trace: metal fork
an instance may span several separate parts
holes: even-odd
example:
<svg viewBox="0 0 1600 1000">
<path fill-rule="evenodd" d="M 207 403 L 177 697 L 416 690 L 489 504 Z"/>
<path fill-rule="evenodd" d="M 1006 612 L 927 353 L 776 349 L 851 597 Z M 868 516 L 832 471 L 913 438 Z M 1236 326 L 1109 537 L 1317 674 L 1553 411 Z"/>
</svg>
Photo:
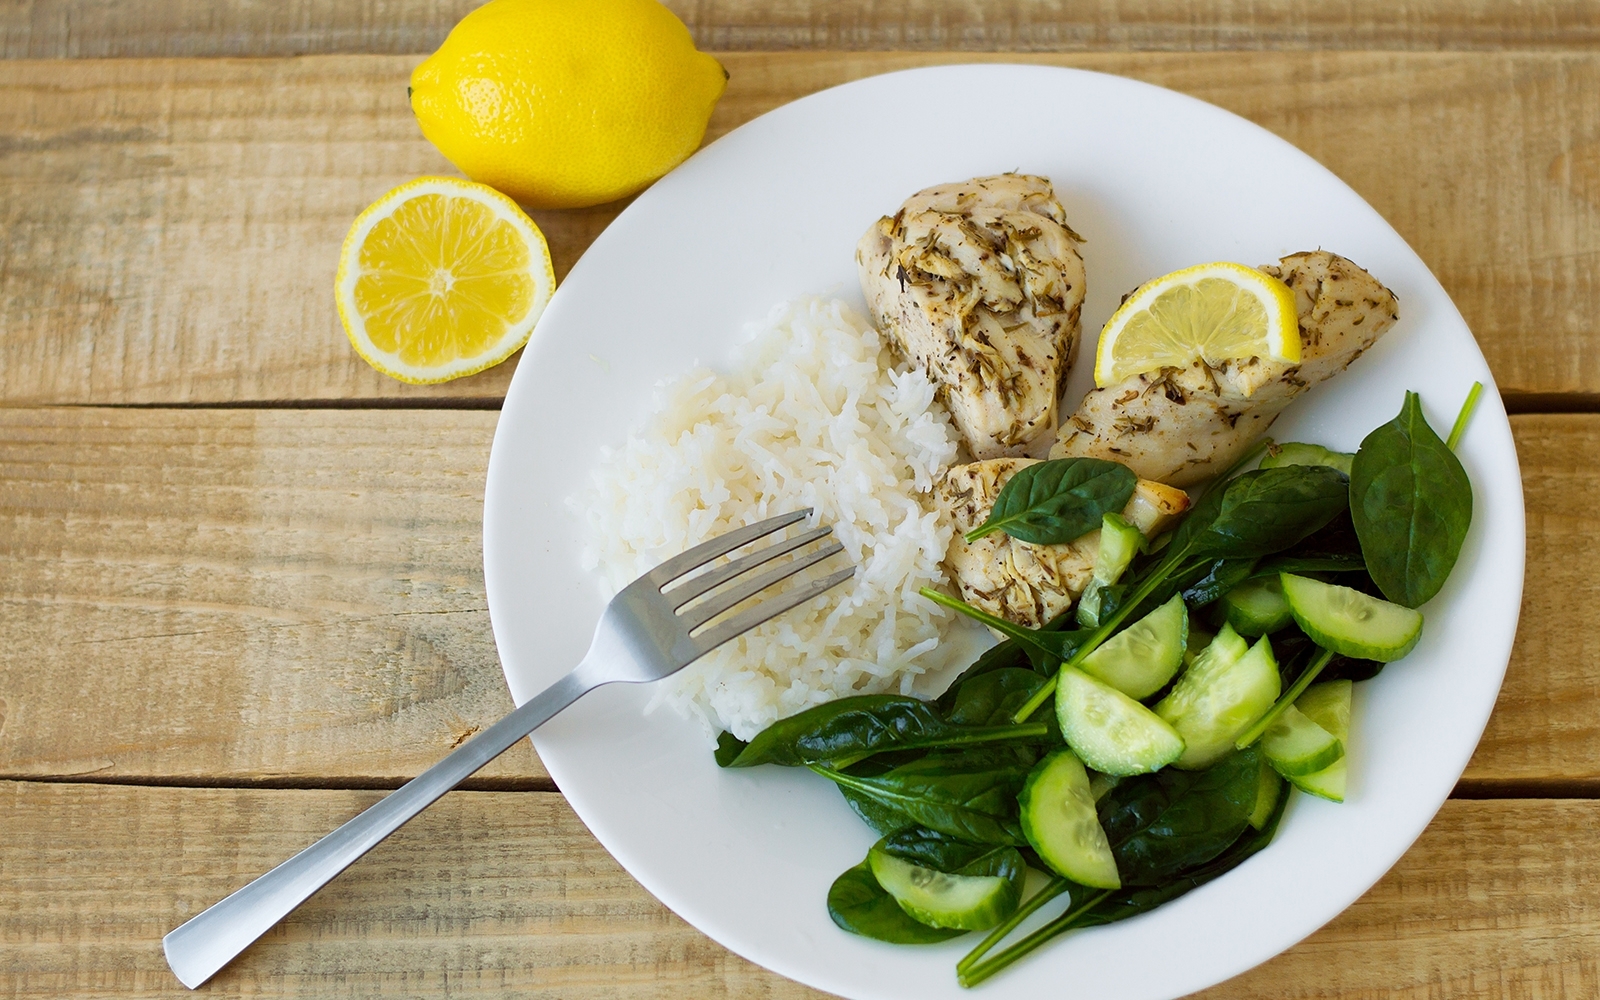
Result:
<svg viewBox="0 0 1600 1000">
<path fill-rule="evenodd" d="M 707 628 L 703 626 L 770 587 L 843 550 L 837 541 L 782 563 L 742 582 L 732 582 L 756 568 L 829 535 L 832 526 L 821 526 L 774 543 L 693 577 L 668 590 L 664 587 L 742 547 L 805 519 L 812 511 L 807 508 L 727 532 L 661 564 L 619 592 L 604 611 L 588 653 L 570 673 L 416 777 L 312 845 L 170 932 L 163 940 L 165 955 L 176 977 L 191 990 L 199 986 L 334 877 L 418 813 L 590 690 L 609 683 L 642 683 L 666 678 L 721 644 L 851 578 L 853 566 L 754 604 Z"/>
</svg>

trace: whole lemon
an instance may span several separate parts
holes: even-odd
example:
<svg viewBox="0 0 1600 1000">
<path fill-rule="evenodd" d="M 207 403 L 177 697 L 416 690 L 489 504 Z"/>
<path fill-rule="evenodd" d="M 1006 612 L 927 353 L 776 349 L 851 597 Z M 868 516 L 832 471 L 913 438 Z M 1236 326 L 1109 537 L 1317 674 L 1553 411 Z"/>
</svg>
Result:
<svg viewBox="0 0 1600 1000">
<path fill-rule="evenodd" d="M 657 0 L 492 0 L 461 19 L 437 51 L 413 71 L 409 99 L 424 135 L 461 171 L 533 208 L 568 208 L 599 204 L 635 193 L 685 159 L 699 144 L 728 77 L 717 60 L 696 50 L 686 26 Z"/>
</svg>

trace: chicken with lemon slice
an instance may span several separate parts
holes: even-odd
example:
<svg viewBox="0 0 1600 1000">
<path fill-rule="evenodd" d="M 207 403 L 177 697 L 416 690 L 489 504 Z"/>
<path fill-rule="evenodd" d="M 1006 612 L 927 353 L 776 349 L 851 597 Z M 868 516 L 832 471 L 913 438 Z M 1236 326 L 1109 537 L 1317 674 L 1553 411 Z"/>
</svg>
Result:
<svg viewBox="0 0 1600 1000">
<path fill-rule="evenodd" d="M 1330 252 L 1297 253 L 1258 269 L 1231 263 L 1199 265 L 1150 281 L 1128 297 L 1102 330 L 1095 368 L 1097 386 L 1061 425 L 1051 458 L 1094 457 L 1119 461 L 1143 478 L 1182 487 L 1203 481 L 1234 465 L 1296 396 L 1343 370 L 1394 324 L 1398 317 L 1397 297 L 1361 267 Z"/>
</svg>

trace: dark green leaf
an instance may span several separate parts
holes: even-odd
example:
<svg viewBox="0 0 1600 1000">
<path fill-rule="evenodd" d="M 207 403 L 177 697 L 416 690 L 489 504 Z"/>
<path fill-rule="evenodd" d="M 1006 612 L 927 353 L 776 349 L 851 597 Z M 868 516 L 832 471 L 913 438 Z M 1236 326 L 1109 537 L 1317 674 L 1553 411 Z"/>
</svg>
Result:
<svg viewBox="0 0 1600 1000">
<path fill-rule="evenodd" d="M 715 760 L 720 767 L 726 767 L 731 766 L 733 762 L 748 745 L 745 741 L 740 740 L 731 733 L 724 730 L 718 737 L 717 744 L 714 754 Z"/>
<path fill-rule="evenodd" d="M 1201 608 L 1216 601 L 1252 575 L 1257 561 L 1253 558 L 1239 559 L 1218 559 L 1212 562 L 1201 577 L 1185 586 L 1182 592 L 1185 602 L 1193 609 Z"/>
<path fill-rule="evenodd" d="M 1042 462 L 1024 467 L 1012 475 L 998 495 L 987 520 L 966 536 L 969 542 L 1000 529 L 1015 539 L 1038 544 L 1058 544 L 1070 542 L 1100 527 L 1103 515 L 1122 511 L 1138 482 L 1133 472 L 1118 463 L 1093 458 L 1072 458 Z"/>
<path fill-rule="evenodd" d="M 829 915 L 840 928 L 865 937 L 897 944 L 926 944 L 942 942 L 967 932 L 956 929 L 935 928 L 921 923 L 905 913 L 894 899 L 879 885 L 867 862 L 863 861 L 837 878 L 829 889 L 827 901 Z"/>
<path fill-rule="evenodd" d="M 1041 629 L 1032 629 L 1021 626 L 978 609 L 959 599 L 924 586 L 919 592 L 925 598 L 963 613 L 989 626 L 1017 643 L 1025 651 L 1037 670 L 1052 676 L 1062 660 L 1068 659 L 1077 651 L 1091 630 Z M 1049 624 L 1053 625 L 1066 621 L 1066 616 L 1061 616 Z"/>
<path fill-rule="evenodd" d="M 766 764 L 797 766 L 857 758 L 882 751 L 963 746 L 1012 739 L 1039 738 L 1048 732 L 1042 724 L 987 726 L 955 726 L 941 717 L 934 705 L 906 695 L 861 695 L 828 702 L 779 721 L 759 733 L 732 758 L 724 761 L 723 745 L 719 742 L 718 763 L 726 767 L 745 767 Z"/>
<path fill-rule="evenodd" d="M 959 696 L 959 692 L 966 682 L 991 671 L 1008 668 L 1024 668 L 1028 666 L 1029 660 L 1026 653 L 1015 640 L 1005 639 L 983 653 L 954 680 L 946 691 L 934 703 L 941 712 L 948 713 Z"/>
<path fill-rule="evenodd" d="M 1180 873 L 1206 863 L 1228 848 L 1246 827 L 1256 802 L 1260 770 L 1259 754 L 1253 749 L 1235 752 L 1206 770 L 1191 772 L 1168 768 L 1121 782 L 1100 801 L 1099 814 L 1125 887 L 1162 885 Z"/>
<path fill-rule="evenodd" d="M 1267 823 L 1258 831 L 1247 826 L 1235 841 L 1221 853 L 1208 861 L 1185 871 L 1159 886 L 1141 886 L 1127 888 L 1114 892 L 1087 910 L 1073 923 L 1074 927 L 1098 926 L 1141 914 L 1177 898 L 1233 869 L 1268 845 L 1274 837 L 1289 796 L 1286 790 L 1280 793 L 1278 801 Z"/>
<path fill-rule="evenodd" d="M 905 829 L 917 827 L 917 822 L 910 816 L 885 804 L 877 799 L 844 785 L 836 785 L 850 807 L 868 827 L 881 835 L 889 835 Z"/>
<path fill-rule="evenodd" d="M 1472 488 L 1461 462 L 1425 421 L 1417 393 L 1407 392 L 1402 410 L 1394 420 L 1374 430 L 1362 443 L 1353 465 L 1350 488 L 1352 517 L 1368 570 L 1387 599 L 1414 609 L 1438 593 L 1456 563 L 1472 518 Z"/>
<path fill-rule="evenodd" d="M 1000 749 L 933 754 L 876 776 L 857 776 L 814 765 L 813 770 L 872 804 L 864 820 L 881 832 L 899 816 L 907 817 L 915 824 L 965 841 L 1016 846 L 1026 842 L 1019 825 L 1017 797 L 1031 767 L 1012 754 Z"/>
<path fill-rule="evenodd" d="M 1045 683 L 1045 678 L 1032 669 L 1009 667 L 988 672 L 962 682 L 947 715 L 949 721 L 956 724 L 976 726 L 996 726 L 1009 724 L 1014 712 Z"/>
<path fill-rule="evenodd" d="M 1226 558 L 1259 558 L 1287 549 L 1321 528 L 1349 506 L 1348 480 L 1340 471 L 1324 466 L 1290 466 L 1249 472 L 1234 479 L 1223 490 L 1209 492 L 1180 525 L 1169 547 L 1169 559 Z"/>
</svg>

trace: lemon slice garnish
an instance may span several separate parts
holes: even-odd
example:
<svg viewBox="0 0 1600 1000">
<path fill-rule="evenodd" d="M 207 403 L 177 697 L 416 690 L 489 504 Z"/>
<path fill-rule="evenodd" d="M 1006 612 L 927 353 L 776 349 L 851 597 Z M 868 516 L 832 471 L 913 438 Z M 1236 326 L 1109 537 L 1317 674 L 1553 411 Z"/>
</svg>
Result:
<svg viewBox="0 0 1600 1000">
<path fill-rule="evenodd" d="M 343 245 L 335 288 L 339 314 L 353 347 L 373 368 L 402 381 L 420 384 L 440 382 L 476 373 L 505 360 L 526 343 L 555 286 L 555 279 L 546 241 L 536 225 L 506 196 L 486 186 L 457 178 L 421 178 L 391 190 L 357 217 Z"/>
<path fill-rule="evenodd" d="M 1200 358 L 1213 366 L 1254 357 L 1288 363 L 1300 362 L 1300 341 L 1294 295 L 1284 283 L 1256 269 L 1229 261 L 1194 266 L 1159 277 L 1138 288 L 1115 312 L 1102 330 L 1096 356 L 1095 379 L 1100 388 L 1165 367 L 1186 367 Z"/>
</svg>

